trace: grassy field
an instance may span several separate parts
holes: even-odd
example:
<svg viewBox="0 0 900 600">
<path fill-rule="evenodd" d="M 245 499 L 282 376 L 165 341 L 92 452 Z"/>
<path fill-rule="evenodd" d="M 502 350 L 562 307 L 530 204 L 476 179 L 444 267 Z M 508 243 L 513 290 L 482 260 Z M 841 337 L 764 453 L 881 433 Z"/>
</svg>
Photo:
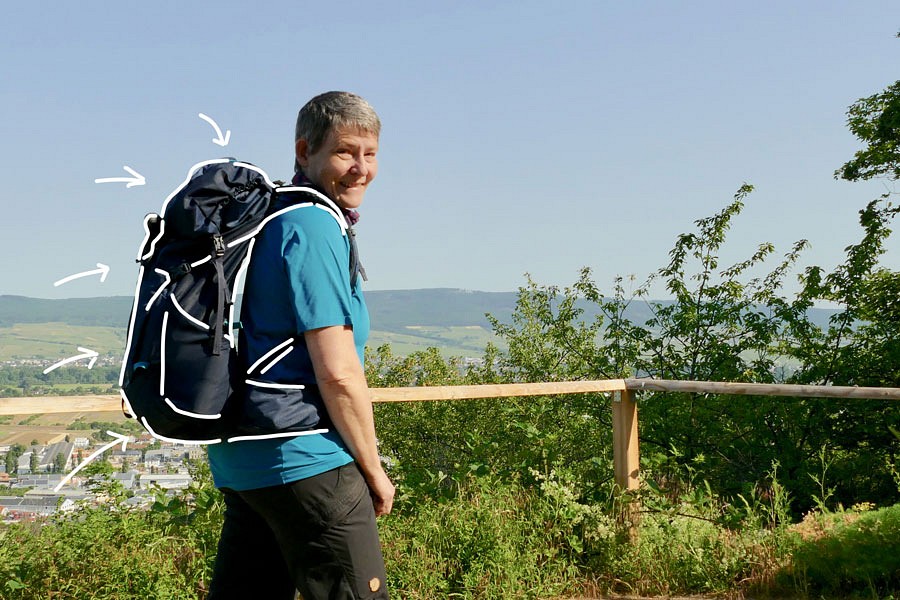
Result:
<svg viewBox="0 0 900 600">
<path fill-rule="evenodd" d="M 370 334 L 368 345 L 371 348 L 376 348 L 384 344 L 391 344 L 394 355 L 407 355 L 417 351 L 422 351 L 429 347 L 438 347 L 445 357 L 457 356 L 464 357 L 481 357 L 488 342 L 498 343 L 497 338 L 486 328 L 479 326 L 406 326 L 406 333 L 398 333 L 373 330 Z"/>
<path fill-rule="evenodd" d="M 15 324 L 9 327 L 0 327 L 0 361 L 8 361 L 34 358 L 53 360 L 64 358 L 78 354 L 77 348 L 81 346 L 98 352 L 101 356 L 110 354 L 115 355 L 121 354 L 125 341 L 125 330 L 116 327 L 94 326 L 77 326 L 60 323 L 37 323 L 35 324 Z"/>
<path fill-rule="evenodd" d="M 59 323 L 41 323 L 37 324 L 16 324 L 10 327 L 0 327 L 0 362 L 5 361 L 28 359 L 57 360 L 78 354 L 78 346 L 94 350 L 103 355 L 119 356 L 124 350 L 126 330 L 112 327 L 96 326 L 76 326 Z M 387 343 L 391 344 L 395 354 L 404 355 L 431 347 L 439 347 L 445 356 L 481 357 L 487 343 L 495 338 L 489 330 L 480 326 L 409 326 L 401 333 L 373 330 L 370 335 L 369 346 L 374 348 Z"/>
</svg>

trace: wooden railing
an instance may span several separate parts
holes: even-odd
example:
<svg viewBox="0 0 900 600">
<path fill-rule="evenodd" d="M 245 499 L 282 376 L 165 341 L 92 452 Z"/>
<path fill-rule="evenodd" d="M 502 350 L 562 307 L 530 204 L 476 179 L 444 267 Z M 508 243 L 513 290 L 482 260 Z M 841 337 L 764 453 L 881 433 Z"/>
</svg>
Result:
<svg viewBox="0 0 900 600">
<path fill-rule="evenodd" d="M 636 394 L 643 391 L 821 398 L 900 400 L 900 388 L 794 385 L 646 379 L 613 379 L 607 380 L 483 385 L 386 388 L 371 388 L 373 402 L 408 402 L 600 393 L 612 393 L 612 418 L 615 479 L 621 490 L 635 490 L 639 485 L 638 416 Z M 0 415 L 24 415 L 54 413 L 120 411 L 120 399 L 118 395 L 104 396 L 0 398 Z"/>
</svg>

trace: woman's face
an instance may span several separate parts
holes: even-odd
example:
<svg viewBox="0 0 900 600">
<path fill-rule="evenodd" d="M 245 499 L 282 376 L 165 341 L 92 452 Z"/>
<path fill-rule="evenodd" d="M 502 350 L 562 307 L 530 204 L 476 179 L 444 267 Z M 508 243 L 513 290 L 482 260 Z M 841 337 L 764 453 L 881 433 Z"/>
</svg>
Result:
<svg viewBox="0 0 900 600">
<path fill-rule="evenodd" d="M 377 161 L 378 139 L 375 134 L 355 128 L 339 128 L 330 130 L 318 151 L 310 153 L 307 141 L 301 138 L 296 144 L 296 157 L 306 177 L 321 189 L 342 208 L 355 209 L 361 205 L 367 187 L 377 173 L 378 165 Z"/>
</svg>

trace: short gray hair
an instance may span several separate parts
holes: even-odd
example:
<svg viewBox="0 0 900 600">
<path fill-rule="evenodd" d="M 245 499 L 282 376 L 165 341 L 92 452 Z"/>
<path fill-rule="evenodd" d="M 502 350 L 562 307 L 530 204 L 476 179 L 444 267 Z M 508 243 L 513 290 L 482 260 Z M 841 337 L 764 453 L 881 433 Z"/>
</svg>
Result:
<svg viewBox="0 0 900 600">
<path fill-rule="evenodd" d="M 377 138 L 380 134 L 381 124 L 378 116 L 370 104 L 363 98 L 353 93 L 340 91 L 330 91 L 316 96 L 310 100 L 300 109 L 296 123 L 294 140 L 306 139 L 310 153 L 319 151 L 330 130 L 347 127 L 356 128 L 374 134 Z M 295 161 L 295 171 L 299 171 L 301 166 Z"/>
</svg>

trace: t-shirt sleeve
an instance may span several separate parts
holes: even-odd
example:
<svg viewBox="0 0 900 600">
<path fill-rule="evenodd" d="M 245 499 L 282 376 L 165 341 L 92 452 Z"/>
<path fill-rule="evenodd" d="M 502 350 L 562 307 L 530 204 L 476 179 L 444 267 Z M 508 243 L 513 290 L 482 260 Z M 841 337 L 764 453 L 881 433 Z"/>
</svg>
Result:
<svg viewBox="0 0 900 600">
<path fill-rule="evenodd" d="M 336 219 L 327 211 L 316 206 L 296 210 L 284 230 L 282 253 L 283 266 L 289 285 L 290 300 L 296 319 L 298 333 L 322 327 L 352 325 L 351 310 L 351 292 L 349 282 L 349 248 L 347 239 Z"/>
</svg>

